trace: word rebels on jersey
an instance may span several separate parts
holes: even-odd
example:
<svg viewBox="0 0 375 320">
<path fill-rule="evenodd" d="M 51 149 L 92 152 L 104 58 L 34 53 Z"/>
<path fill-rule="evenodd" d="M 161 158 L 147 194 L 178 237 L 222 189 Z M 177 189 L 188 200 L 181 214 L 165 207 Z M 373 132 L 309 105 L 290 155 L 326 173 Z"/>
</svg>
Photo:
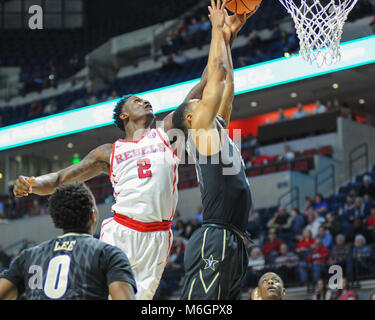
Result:
<svg viewBox="0 0 375 320">
<path fill-rule="evenodd" d="M 160 143 L 156 144 L 152 144 L 140 148 L 136 148 L 114 156 L 116 163 L 119 164 L 127 160 L 134 158 L 143 156 L 148 154 L 160 152 L 164 152 L 166 151 L 166 147 L 164 143 Z"/>
</svg>

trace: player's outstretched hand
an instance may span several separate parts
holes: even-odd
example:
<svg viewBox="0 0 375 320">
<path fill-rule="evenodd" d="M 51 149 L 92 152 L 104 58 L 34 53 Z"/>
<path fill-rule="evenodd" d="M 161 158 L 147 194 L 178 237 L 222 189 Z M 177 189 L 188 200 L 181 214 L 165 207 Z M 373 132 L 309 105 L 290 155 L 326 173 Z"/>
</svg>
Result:
<svg viewBox="0 0 375 320">
<path fill-rule="evenodd" d="M 224 8 L 227 1 L 228 0 L 216 0 L 215 4 L 215 0 L 211 0 L 211 6 L 208 7 L 209 13 L 209 18 L 211 22 L 213 28 L 217 27 L 222 28 L 224 25 L 225 17 L 225 13 Z"/>
<path fill-rule="evenodd" d="M 32 194 L 32 187 L 35 182 L 35 177 L 31 177 L 19 176 L 15 182 L 13 192 L 16 197 L 23 197 L 28 196 L 31 192 Z"/>
<path fill-rule="evenodd" d="M 225 25 L 228 26 L 231 32 L 233 38 L 237 37 L 237 35 L 242 28 L 245 24 L 247 20 L 250 16 L 250 14 L 244 13 L 243 15 L 239 15 L 236 13 L 232 15 L 228 14 L 227 10 L 223 10 L 225 11 Z"/>
</svg>

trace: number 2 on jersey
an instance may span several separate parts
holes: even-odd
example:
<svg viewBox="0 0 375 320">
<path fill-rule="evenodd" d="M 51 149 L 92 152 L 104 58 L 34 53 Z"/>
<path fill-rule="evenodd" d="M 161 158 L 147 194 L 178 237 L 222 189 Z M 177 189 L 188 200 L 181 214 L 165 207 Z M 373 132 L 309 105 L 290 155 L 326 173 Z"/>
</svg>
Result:
<svg viewBox="0 0 375 320">
<path fill-rule="evenodd" d="M 152 175 L 152 173 L 150 169 L 151 166 L 150 161 L 148 158 L 146 158 L 138 160 L 137 164 L 139 168 L 138 169 L 138 174 L 139 178 L 144 178 L 151 177 Z"/>
</svg>

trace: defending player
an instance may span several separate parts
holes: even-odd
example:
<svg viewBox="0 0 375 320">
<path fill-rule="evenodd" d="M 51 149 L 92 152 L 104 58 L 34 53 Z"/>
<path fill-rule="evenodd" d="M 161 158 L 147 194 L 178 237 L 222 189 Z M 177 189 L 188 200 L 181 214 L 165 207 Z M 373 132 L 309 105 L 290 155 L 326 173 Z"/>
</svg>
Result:
<svg viewBox="0 0 375 320">
<path fill-rule="evenodd" d="M 94 198 L 90 190 L 82 183 L 74 183 L 62 186 L 56 189 L 49 200 L 49 207 L 51 216 L 56 228 L 60 228 L 64 231 L 63 235 L 34 247 L 24 250 L 11 264 L 10 269 L 0 275 L 0 299 L 15 299 L 19 297 L 29 300 L 52 299 L 70 300 L 74 299 L 108 299 L 108 293 L 115 300 L 126 300 L 135 299 L 136 285 L 129 262 L 125 254 L 119 249 L 109 245 L 92 237 L 97 226 L 97 210 Z"/>
<path fill-rule="evenodd" d="M 186 133 L 189 152 L 195 160 L 196 169 L 201 193 L 203 209 L 203 225 L 191 237 L 185 252 L 185 280 L 182 293 L 182 299 L 238 299 L 240 294 L 241 280 L 246 270 L 247 264 L 247 256 L 243 241 L 245 229 L 251 205 L 251 196 L 240 152 L 234 145 L 224 129 L 230 118 L 232 102 L 234 97 L 233 76 L 233 67 L 230 54 L 230 45 L 223 31 L 224 22 L 228 17 L 220 0 L 216 4 L 211 0 L 210 17 L 212 25 L 212 40 L 207 69 L 207 80 L 201 99 L 186 101 L 173 113 L 173 125 Z M 222 117 L 219 121 L 217 114 Z"/>
</svg>

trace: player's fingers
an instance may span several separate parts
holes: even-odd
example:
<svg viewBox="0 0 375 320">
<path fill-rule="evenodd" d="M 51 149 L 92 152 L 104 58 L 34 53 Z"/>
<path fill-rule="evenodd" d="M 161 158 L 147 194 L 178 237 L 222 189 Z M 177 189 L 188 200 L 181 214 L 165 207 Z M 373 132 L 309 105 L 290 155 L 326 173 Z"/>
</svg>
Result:
<svg viewBox="0 0 375 320">
<path fill-rule="evenodd" d="M 29 177 L 31 178 L 26 178 L 26 180 L 30 186 L 28 190 L 29 193 L 32 193 L 32 188 L 35 182 L 35 177 Z"/>
<path fill-rule="evenodd" d="M 28 177 L 30 178 L 26 178 L 26 181 L 30 184 L 28 185 L 33 186 L 33 184 L 34 184 L 36 179 L 34 178 L 36 177 Z"/>
<path fill-rule="evenodd" d="M 211 8 L 215 9 L 216 5 L 215 6 L 215 1 L 213 0 L 211 0 Z"/>
<path fill-rule="evenodd" d="M 14 196 L 19 197 L 29 196 L 28 195 L 28 193 L 21 188 L 18 188 L 15 184 L 13 191 Z"/>
<path fill-rule="evenodd" d="M 209 12 L 208 16 L 211 22 L 212 22 L 212 12 L 213 14 L 212 8 L 209 7 Z"/>
<path fill-rule="evenodd" d="M 227 0 L 223 0 L 221 6 L 221 10 L 224 10 Z"/>
<path fill-rule="evenodd" d="M 22 191 L 26 191 L 28 190 L 30 186 L 27 181 L 26 178 L 26 177 L 21 176 L 16 180 L 15 187 L 16 187 L 20 190 Z"/>
</svg>

